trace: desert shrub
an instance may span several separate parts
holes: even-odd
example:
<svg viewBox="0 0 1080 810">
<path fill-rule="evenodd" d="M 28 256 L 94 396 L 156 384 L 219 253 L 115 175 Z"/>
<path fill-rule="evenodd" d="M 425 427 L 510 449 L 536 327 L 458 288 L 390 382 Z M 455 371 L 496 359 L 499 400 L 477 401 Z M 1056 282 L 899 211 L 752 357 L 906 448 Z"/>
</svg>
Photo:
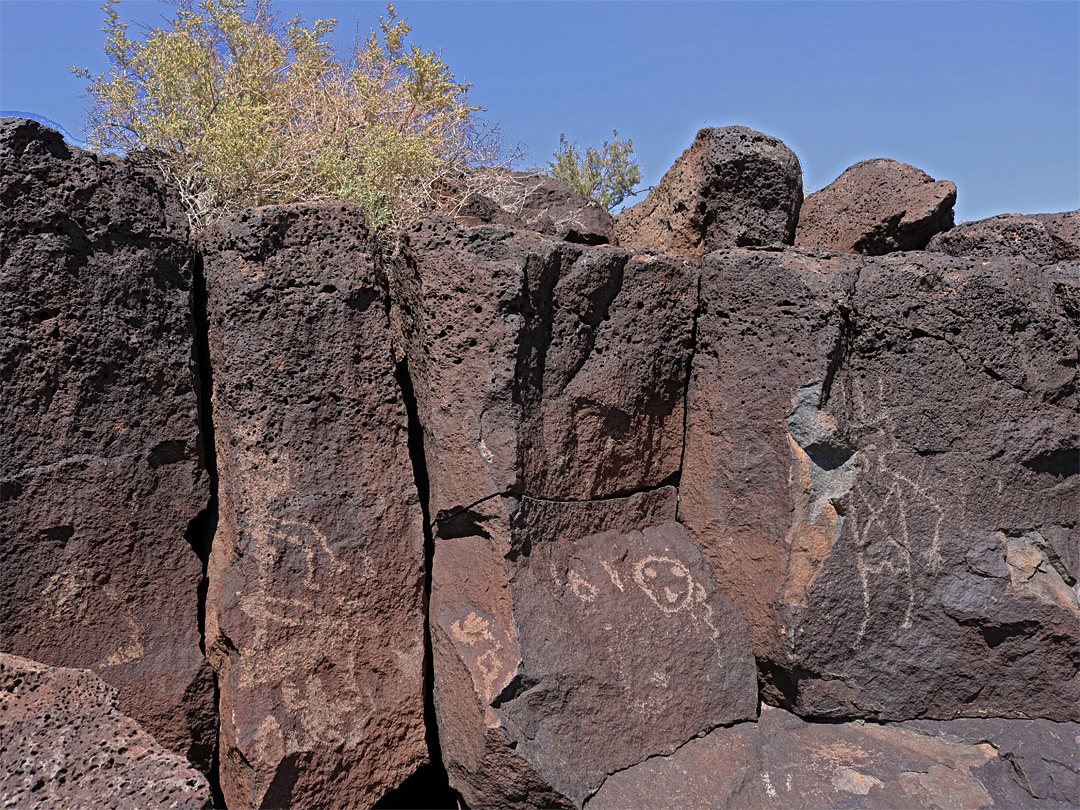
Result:
<svg viewBox="0 0 1080 810">
<path fill-rule="evenodd" d="M 466 167 L 496 164 L 505 158 L 497 130 L 480 120 L 481 108 L 467 103 L 468 83 L 459 82 L 437 54 L 405 42 L 411 29 L 390 4 L 376 31 L 355 43 L 350 59 L 338 60 L 327 39 L 337 20 L 318 20 L 310 28 L 299 16 L 281 25 L 267 0 L 249 6 L 244 0 L 183 0 L 167 28 L 147 29 L 142 39 L 131 37 L 112 0 L 105 0 L 105 49 L 112 67 L 98 76 L 76 69 L 87 80 L 91 108 L 86 121 L 92 147 L 142 155 L 159 167 L 179 188 L 194 227 L 248 206 L 302 201 L 349 200 L 359 204 L 373 227 L 396 228 L 418 217 L 433 205 L 433 188 L 441 177 L 458 174 Z"/>
<path fill-rule="evenodd" d="M 614 141 L 604 141 L 599 150 L 590 145 L 583 155 L 578 151 L 577 142 L 569 143 L 564 134 L 560 135 L 560 147 L 554 154 L 555 161 L 549 161 L 550 174 L 563 182 L 578 195 L 595 200 L 606 209 L 610 210 L 621 203 L 641 181 L 642 175 L 633 156 L 632 140 L 618 141 L 618 131 L 613 130 Z"/>
</svg>

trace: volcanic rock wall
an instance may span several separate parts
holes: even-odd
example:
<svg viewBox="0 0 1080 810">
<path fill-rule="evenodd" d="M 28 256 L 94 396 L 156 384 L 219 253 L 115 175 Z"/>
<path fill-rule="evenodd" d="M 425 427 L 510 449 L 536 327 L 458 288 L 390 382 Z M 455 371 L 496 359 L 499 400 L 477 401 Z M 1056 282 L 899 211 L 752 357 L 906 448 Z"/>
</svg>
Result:
<svg viewBox="0 0 1080 810">
<path fill-rule="evenodd" d="M 1079 798 L 1077 747 L 1080 695 L 1080 421 L 1077 386 L 1080 272 L 1076 214 L 997 218 L 950 229 L 955 188 L 891 160 L 860 163 L 803 204 L 799 162 L 781 142 L 744 128 L 703 131 L 647 200 L 612 219 L 556 184 L 508 174 L 504 197 L 463 199 L 458 216 L 433 215 L 393 241 L 373 236 L 352 204 L 292 205 L 242 211 L 189 240 L 173 194 L 151 173 L 123 160 L 78 152 L 32 121 L 0 121 L 3 290 L 3 651 L 40 660 L 6 663 L 0 758 L 19 779 L 3 783 L 4 797 L 111 807 L 99 780 L 76 794 L 44 750 L 53 726 L 26 721 L 58 695 L 48 667 L 90 669 L 117 697 L 79 690 L 58 718 L 96 717 L 111 699 L 121 725 L 72 719 L 109 746 L 134 723 L 206 773 L 209 785 L 163 751 L 148 760 L 147 785 L 176 785 L 161 806 L 199 806 L 213 791 L 230 808 L 432 806 L 440 778 L 468 807 L 1066 807 Z"/>
</svg>

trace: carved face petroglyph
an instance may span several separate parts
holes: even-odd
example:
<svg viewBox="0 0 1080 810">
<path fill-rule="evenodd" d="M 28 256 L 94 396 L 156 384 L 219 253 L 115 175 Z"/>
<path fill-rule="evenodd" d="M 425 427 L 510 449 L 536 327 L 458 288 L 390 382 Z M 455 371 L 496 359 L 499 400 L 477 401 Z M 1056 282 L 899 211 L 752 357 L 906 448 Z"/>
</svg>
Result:
<svg viewBox="0 0 1080 810">
<path fill-rule="evenodd" d="M 680 561 L 670 557 L 648 556 L 634 564 L 633 574 L 635 581 L 645 594 L 663 611 L 669 613 L 677 612 L 690 606 L 694 593 L 694 582 L 686 565 Z"/>
</svg>

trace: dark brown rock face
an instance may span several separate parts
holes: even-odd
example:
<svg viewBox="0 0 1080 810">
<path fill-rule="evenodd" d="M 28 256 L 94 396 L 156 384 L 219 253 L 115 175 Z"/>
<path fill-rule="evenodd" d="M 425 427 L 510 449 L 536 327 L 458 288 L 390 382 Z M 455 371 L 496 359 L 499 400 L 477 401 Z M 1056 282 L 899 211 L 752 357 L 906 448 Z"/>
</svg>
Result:
<svg viewBox="0 0 1080 810">
<path fill-rule="evenodd" d="M 888 159 L 872 159 L 855 164 L 827 187 L 808 196 L 802 206 L 794 244 L 833 251 L 877 255 L 898 251 L 923 249 L 934 235 L 952 227 L 956 187 L 949 181 L 936 181 L 917 168 Z"/>
<path fill-rule="evenodd" d="M 1080 639 L 1072 553 L 1080 505 L 1076 406 L 1077 280 L 1075 265 L 1036 269 L 1026 262 L 987 262 L 911 254 L 867 260 L 732 251 L 708 256 L 702 278 L 703 301 L 688 406 L 687 450 L 681 489 L 680 519 L 714 561 L 718 581 L 747 617 L 770 700 L 780 700 L 808 715 L 893 719 L 987 715 L 1075 720 L 1080 696 Z"/>
<path fill-rule="evenodd" d="M 211 226 L 203 237 L 214 382 L 213 404 L 220 486 L 220 518 L 209 567 L 207 648 L 219 676 L 221 713 L 221 784 L 229 807 L 368 808 L 426 761 L 422 705 L 423 625 L 423 524 L 407 444 L 406 414 L 395 379 L 384 286 L 374 259 L 374 248 L 358 208 L 343 203 L 254 209 Z"/>
<path fill-rule="evenodd" d="M 1069 261 L 1080 260 L 1080 211 L 1058 213 L 1038 214 L 1032 216 L 1043 224 L 1054 243 L 1058 261 Z"/>
<path fill-rule="evenodd" d="M 6 807 L 66 810 L 74 807 L 98 810 L 144 807 L 202 810 L 210 807 L 210 789 L 205 778 L 180 755 L 167 751 L 130 718 L 118 711 L 118 692 L 89 671 L 47 666 L 24 658 L 0 653 L 0 799 Z"/>
<path fill-rule="evenodd" d="M 925 248 L 929 252 L 937 252 L 959 257 L 988 258 L 1020 257 L 1039 265 L 1052 264 L 1070 257 L 1058 255 L 1058 248 L 1043 222 L 1035 217 L 1016 214 L 1005 214 L 978 221 L 964 223 L 933 237 Z"/>
<path fill-rule="evenodd" d="M 67 148 L 58 134 L 29 120 L 0 120 L 0 293 L 5 325 L 0 343 L 0 488 L 0 568 L 7 573 L 0 591 L 0 648 L 50 664 L 89 669 L 119 691 L 119 706 L 165 746 L 209 768 L 215 724 L 212 677 L 199 648 L 198 594 L 203 566 L 185 538 L 189 525 L 207 505 L 210 490 L 200 460 L 190 301 L 192 280 L 185 224 L 175 198 L 158 177 L 119 160 Z"/>
<path fill-rule="evenodd" d="M 586 499 L 657 486 L 678 471 L 682 446 L 683 397 L 696 295 L 696 267 L 684 257 L 641 255 L 606 246 L 585 248 L 498 226 L 463 228 L 438 216 L 422 223 L 409 236 L 405 259 L 398 263 L 393 280 L 397 329 L 416 392 L 431 488 L 432 514 L 445 515 L 496 494 L 527 494 L 534 497 Z"/>
<path fill-rule="evenodd" d="M 576 503 L 500 497 L 438 524 L 431 607 L 439 728 L 451 781 L 471 807 L 581 806 L 610 774 L 656 755 L 670 753 L 687 740 L 718 726 L 753 717 L 756 711 L 756 678 L 742 618 L 715 586 L 701 554 L 674 519 L 676 490 L 670 487 L 628 497 Z"/>
<path fill-rule="evenodd" d="M 745 250 L 720 251 L 705 258 L 702 274 L 702 300 L 697 322 L 697 342 L 687 399 L 686 446 L 681 482 L 679 518 L 695 543 L 711 556 L 718 581 L 746 617 L 757 655 L 777 644 L 784 632 L 776 612 L 780 591 L 787 590 L 790 600 L 801 601 L 818 559 L 827 553 L 841 519 L 829 498 L 844 490 L 843 456 L 851 452 L 830 437 L 812 421 L 795 439 L 787 424 L 788 415 L 815 408 L 832 376 L 845 339 L 852 290 L 863 259 L 846 256 L 823 257 L 810 251 L 761 251 Z M 804 493 L 802 485 L 809 459 L 799 442 L 831 460 L 816 493 Z"/>
<path fill-rule="evenodd" d="M 722 248 L 792 243 L 802 201 L 802 173 L 798 158 L 780 141 L 739 125 L 717 129 L 701 129 L 692 146 L 687 149 L 643 202 L 625 210 L 616 217 L 616 232 L 619 245 L 701 255 Z"/>
<path fill-rule="evenodd" d="M 810 724 L 779 709 L 764 707 L 759 722 L 718 729 L 703 738 L 692 740 L 673 755 L 654 759 L 611 776 L 587 805 L 590 810 L 636 807 L 699 808 L 880 808 L 889 810 L 916 807 L 981 808 L 1071 807 L 1079 788 L 1075 736 L 1080 729 L 1077 725 L 1017 720 L 965 720 L 928 724 L 916 721 L 885 726 L 864 723 Z"/>
</svg>

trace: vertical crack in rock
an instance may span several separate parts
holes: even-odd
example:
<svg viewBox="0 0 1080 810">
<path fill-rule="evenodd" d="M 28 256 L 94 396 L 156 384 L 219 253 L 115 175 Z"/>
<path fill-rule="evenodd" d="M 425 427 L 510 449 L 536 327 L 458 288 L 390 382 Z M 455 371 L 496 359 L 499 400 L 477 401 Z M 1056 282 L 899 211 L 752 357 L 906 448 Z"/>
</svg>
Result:
<svg viewBox="0 0 1080 810">
<path fill-rule="evenodd" d="M 687 362 L 684 382 L 683 397 L 682 442 L 677 478 L 674 483 L 677 493 L 675 515 L 675 520 L 679 523 L 679 512 L 681 504 L 681 496 L 680 487 L 686 454 L 690 388 L 693 371 L 693 365 L 697 350 L 698 332 L 698 322 L 701 311 L 701 268 L 699 264 L 696 288 L 696 298 L 690 337 L 690 350 Z"/>
<path fill-rule="evenodd" d="M 455 808 L 464 806 L 460 797 L 449 785 L 449 779 L 443 763 L 434 703 L 434 676 L 430 613 L 429 609 L 432 585 L 432 567 L 434 555 L 434 536 L 429 504 L 430 486 L 424 447 L 424 436 L 407 358 L 395 364 L 395 375 L 407 414 L 408 430 L 408 448 L 423 519 L 424 535 L 424 666 L 423 689 L 425 733 L 430 762 L 419 769 L 395 790 L 386 795 L 376 804 L 375 808 Z"/>
<path fill-rule="evenodd" d="M 213 377 L 209 345 L 209 321 L 207 311 L 207 289 L 201 253 L 195 250 L 191 259 L 192 283 L 190 316 L 194 340 L 192 350 L 192 368 L 197 407 L 199 460 L 208 477 L 210 495 L 205 508 L 189 523 L 185 538 L 202 563 L 202 576 L 197 590 L 198 598 L 197 614 L 200 651 L 206 652 L 205 622 L 208 587 L 208 563 L 213 539 L 218 524 L 218 476 L 212 405 Z M 210 756 L 210 772 L 206 775 L 210 783 L 214 807 L 224 807 L 224 798 L 220 786 L 217 735 L 215 732 L 213 749 Z M 219 690 L 216 673 L 212 673 L 214 697 L 213 704 L 216 713 L 219 705 Z"/>
</svg>

